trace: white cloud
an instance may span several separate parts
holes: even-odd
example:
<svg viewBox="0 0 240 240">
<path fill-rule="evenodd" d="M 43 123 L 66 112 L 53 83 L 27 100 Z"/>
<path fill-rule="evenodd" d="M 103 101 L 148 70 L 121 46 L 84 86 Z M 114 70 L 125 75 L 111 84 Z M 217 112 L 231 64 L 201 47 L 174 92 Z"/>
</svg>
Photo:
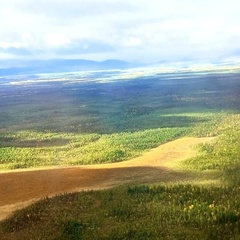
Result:
<svg viewBox="0 0 240 240">
<path fill-rule="evenodd" d="M 47 47 L 51 48 L 55 48 L 60 47 L 67 45 L 71 43 L 71 40 L 66 36 L 61 34 L 55 33 L 56 34 L 51 34 L 47 35 L 44 39 L 44 41 Z"/>
<path fill-rule="evenodd" d="M 30 57 L 42 58 L 74 56 L 83 58 L 88 56 L 94 59 L 107 57 L 131 60 L 153 61 L 172 60 L 187 58 L 206 58 L 210 56 L 217 57 L 222 54 L 230 54 L 239 48 L 240 34 L 239 26 L 240 22 L 240 16 L 238 12 L 240 8 L 240 1 L 236 0 L 210 0 L 171 0 L 167 1 L 161 0 L 79 0 L 5 0 L 0 9 L 0 48 L 7 49 L 11 48 L 21 49 L 27 49 L 34 54 Z M 14 50 L 10 55 L 14 58 Z M 2 53 L 1 58 L 6 57 Z"/>
<path fill-rule="evenodd" d="M 142 39 L 141 39 L 137 37 L 129 37 L 124 39 L 123 38 L 122 45 L 122 46 L 129 47 L 137 47 L 142 45 L 143 43 Z"/>
</svg>

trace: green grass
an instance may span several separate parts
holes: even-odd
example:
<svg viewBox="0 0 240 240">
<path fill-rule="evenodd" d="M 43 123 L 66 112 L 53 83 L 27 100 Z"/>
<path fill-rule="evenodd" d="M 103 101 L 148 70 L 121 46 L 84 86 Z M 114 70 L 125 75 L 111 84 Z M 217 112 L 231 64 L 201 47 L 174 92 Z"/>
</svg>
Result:
<svg viewBox="0 0 240 240">
<path fill-rule="evenodd" d="M 143 152 L 158 145 L 180 137 L 186 134 L 187 128 L 160 128 L 156 129 L 134 132 L 130 132 L 111 134 L 65 134 L 48 132 L 44 133 L 29 131 L 23 131 L 5 134 L 0 135 L 1 142 L 0 153 L 0 169 L 12 169 L 45 166 L 68 165 L 90 164 L 122 161 L 139 155 Z"/>
<path fill-rule="evenodd" d="M 198 145 L 200 154 L 193 158 L 189 159 L 183 164 L 183 168 L 187 170 L 204 173 L 204 172 L 215 171 L 220 177 L 221 175 L 222 180 L 232 185 L 239 185 L 240 183 L 240 126 L 240 114 L 234 114 L 236 115 L 231 115 L 224 119 L 217 125 L 215 127 L 215 132 L 220 136 L 212 143 L 206 143 Z"/>
<path fill-rule="evenodd" d="M 215 142 L 199 146 L 199 155 L 179 165 L 182 173 L 192 173 L 194 183 L 195 175 L 208 182 L 209 173 L 212 179 L 218 178 L 218 185 L 205 185 L 176 183 L 173 185 L 160 183 L 151 185 L 121 186 L 114 189 L 66 194 L 44 199 L 26 208 L 16 212 L 13 216 L 0 223 L 0 239 L 41 239 L 45 240 L 104 239 L 185 239 L 233 240 L 240 239 L 240 187 L 240 148 L 239 81 L 238 76 L 216 76 L 191 79 L 160 81 L 156 78 L 152 79 L 137 79 L 129 82 L 77 84 L 73 86 L 58 86 L 40 89 L 35 93 L 32 88 L 15 89 L 10 97 L 1 98 L 0 133 L 0 170 L 59 165 L 72 165 L 122 161 L 141 154 L 151 148 L 163 143 L 186 135 L 198 137 L 217 136 Z"/>
<path fill-rule="evenodd" d="M 30 168 L 32 167 L 78 165 L 115 162 L 126 160 L 140 155 L 144 152 L 159 145 L 186 135 L 190 135 L 199 137 L 206 136 L 215 136 L 221 134 L 227 126 L 226 123 L 230 121 L 237 114 L 229 114 L 225 112 L 221 113 L 185 113 L 167 114 L 162 116 L 162 118 L 173 119 L 168 121 L 170 127 L 165 127 L 150 129 L 139 131 L 125 132 L 108 134 L 90 133 L 65 133 L 45 131 L 34 131 L 30 130 L 20 131 L 14 131 L 0 134 L 0 170 L 9 169 Z M 186 118 L 191 118 L 191 124 L 187 127 L 173 127 L 178 124 L 175 121 L 176 118 L 180 125 L 186 121 Z M 165 125 L 165 120 L 161 124 Z"/>
<path fill-rule="evenodd" d="M 184 122 L 187 117 L 192 118 L 192 124 L 187 127 L 165 127 L 138 131 L 107 134 L 91 133 L 64 133 L 45 131 L 44 132 L 27 130 L 23 131 L 14 131 L 0 134 L 0 169 L 14 169 L 49 166 L 70 165 L 78 165 L 102 163 L 123 161 L 134 157 L 140 155 L 145 151 L 164 143 L 186 135 L 190 135 L 199 137 L 206 136 L 213 136 L 220 135 L 227 127 L 228 121 L 234 121 L 234 117 L 239 115 L 234 114 L 220 113 L 216 114 L 210 113 L 183 113 L 181 114 L 168 114 L 161 117 L 173 118 L 173 122 L 169 122 L 169 125 L 176 125 L 174 118 L 178 119 L 180 125 Z"/>
<path fill-rule="evenodd" d="M 211 130 L 222 134 L 214 143 L 201 145 L 198 157 L 188 160 L 184 164 L 185 171 L 197 172 L 218 171 L 222 177 L 220 186 L 184 184 L 177 183 L 173 184 L 162 184 L 122 186 L 108 190 L 80 192 L 60 195 L 53 198 L 46 198 L 22 210 L 18 211 L 10 218 L 0 223 L 0 239 L 60 239 L 168 239 L 217 239 L 221 240 L 240 239 L 240 189 L 239 185 L 240 181 L 239 168 L 240 164 L 239 153 L 239 115 L 230 115 Z M 135 135 L 136 138 L 143 137 L 144 131 Z M 118 135 L 114 135 L 112 141 L 116 141 Z"/>
<path fill-rule="evenodd" d="M 239 187 L 211 187 L 211 188 L 186 185 L 167 186 L 165 185 L 141 185 L 139 186 L 120 187 L 109 190 L 95 191 L 67 194 L 61 195 L 51 199 L 47 198 L 40 201 L 35 204 L 15 213 L 13 217 L 1 223 L 0 228 L 0 235 L 1 239 L 59 239 L 146 239 L 239 239 L 240 235 L 240 208 L 239 197 L 240 191 Z"/>
</svg>

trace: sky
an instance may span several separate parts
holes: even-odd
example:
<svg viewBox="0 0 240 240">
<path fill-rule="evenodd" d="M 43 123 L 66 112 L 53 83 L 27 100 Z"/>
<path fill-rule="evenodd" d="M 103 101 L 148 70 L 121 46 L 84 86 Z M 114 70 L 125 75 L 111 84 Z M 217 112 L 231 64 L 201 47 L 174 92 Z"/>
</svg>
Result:
<svg viewBox="0 0 240 240">
<path fill-rule="evenodd" d="M 118 59 L 130 62 L 144 63 L 149 64 L 167 62 L 176 62 L 193 61 L 197 62 L 234 61 L 240 59 L 240 0 L 234 0 L 105 0 L 1 0 L 0 17 L 0 60 L 15 59 L 83 59 L 102 61 L 108 59 Z"/>
</svg>

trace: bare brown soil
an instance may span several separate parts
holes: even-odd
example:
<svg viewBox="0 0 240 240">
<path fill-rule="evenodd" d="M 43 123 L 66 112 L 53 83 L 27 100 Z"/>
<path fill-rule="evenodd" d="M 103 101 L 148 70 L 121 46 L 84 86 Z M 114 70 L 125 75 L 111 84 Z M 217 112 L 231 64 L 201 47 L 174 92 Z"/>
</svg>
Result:
<svg viewBox="0 0 240 240">
<path fill-rule="evenodd" d="M 0 221 L 7 217 L 16 210 L 24 207 L 46 196 L 53 196 L 57 194 L 76 191 L 107 188 L 122 184 L 132 183 L 171 182 L 183 180 L 188 178 L 187 174 L 183 172 L 175 170 L 173 166 L 178 162 L 193 156 L 196 152 L 193 146 L 200 143 L 212 140 L 212 138 L 194 138 L 186 137 L 162 145 L 153 149 L 139 157 L 126 161 L 117 163 L 81 166 L 75 167 L 48 168 L 0 172 Z"/>
</svg>

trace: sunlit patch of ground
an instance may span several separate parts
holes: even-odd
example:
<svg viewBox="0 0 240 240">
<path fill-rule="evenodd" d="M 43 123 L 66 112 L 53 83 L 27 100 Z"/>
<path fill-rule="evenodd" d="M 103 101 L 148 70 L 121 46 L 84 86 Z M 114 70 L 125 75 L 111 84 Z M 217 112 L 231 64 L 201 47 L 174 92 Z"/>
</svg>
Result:
<svg viewBox="0 0 240 240">
<path fill-rule="evenodd" d="M 104 164 L 81 166 L 82 167 L 47 168 L 28 170 L 19 170 L 4 172 L 0 173 L 0 194 L 1 198 L 0 205 L 0 221 L 7 217 L 13 212 L 30 204 L 37 200 L 47 196 L 53 196 L 60 193 L 70 192 L 91 189 L 97 189 L 113 187 L 121 184 L 138 183 L 148 183 L 163 182 L 167 183 L 182 182 L 206 184 L 216 184 L 216 179 L 201 174 L 197 175 L 190 172 L 184 172 L 184 169 L 179 168 L 179 163 L 184 160 L 194 156 L 196 152 L 195 146 L 200 143 L 212 141 L 215 138 L 204 138 L 184 137 L 162 145 L 153 149 L 139 157 L 127 161 L 116 163 Z"/>
</svg>

